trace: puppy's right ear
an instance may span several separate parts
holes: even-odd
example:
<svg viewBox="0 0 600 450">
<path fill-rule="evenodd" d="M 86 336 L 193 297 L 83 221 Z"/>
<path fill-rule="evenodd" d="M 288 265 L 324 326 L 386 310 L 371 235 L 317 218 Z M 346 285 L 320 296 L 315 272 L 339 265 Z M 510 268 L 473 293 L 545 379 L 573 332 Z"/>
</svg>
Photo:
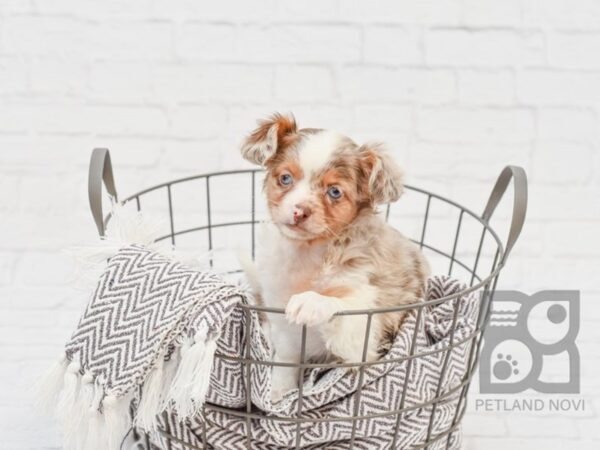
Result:
<svg viewBox="0 0 600 450">
<path fill-rule="evenodd" d="M 297 129 L 296 123 L 294 117 L 275 113 L 269 118 L 259 122 L 259 126 L 246 138 L 241 147 L 241 152 L 243 157 L 250 162 L 258 165 L 265 166 L 268 161 L 276 155 L 278 151 L 281 151 L 292 142 L 293 138 L 296 133 Z"/>
</svg>

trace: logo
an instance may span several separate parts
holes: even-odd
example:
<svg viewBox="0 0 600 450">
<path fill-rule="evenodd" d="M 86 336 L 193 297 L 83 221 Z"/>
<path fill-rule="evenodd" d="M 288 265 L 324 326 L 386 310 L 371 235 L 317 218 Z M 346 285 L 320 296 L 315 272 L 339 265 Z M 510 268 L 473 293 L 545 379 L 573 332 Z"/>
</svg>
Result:
<svg viewBox="0 0 600 450">
<path fill-rule="evenodd" d="M 484 340 L 481 355 L 479 380 L 481 394 L 506 394 L 519 393 L 529 389 L 542 393 L 563 393 L 567 394 L 580 393 L 580 357 L 575 342 L 579 330 L 580 312 L 580 291 L 558 290 L 556 291 L 541 291 L 531 296 L 517 291 L 495 291 L 489 323 L 484 335 Z"/>
</svg>

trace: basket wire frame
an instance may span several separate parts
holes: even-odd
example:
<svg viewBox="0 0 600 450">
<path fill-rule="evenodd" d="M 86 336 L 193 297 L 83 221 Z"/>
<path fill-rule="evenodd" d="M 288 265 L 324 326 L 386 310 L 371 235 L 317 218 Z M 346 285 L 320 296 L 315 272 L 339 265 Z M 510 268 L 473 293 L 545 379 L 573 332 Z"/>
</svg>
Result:
<svg viewBox="0 0 600 450">
<path fill-rule="evenodd" d="M 302 427 L 321 422 L 346 420 L 352 423 L 349 448 L 353 448 L 357 435 L 358 421 L 388 416 L 397 418 L 393 437 L 386 448 L 395 449 L 398 441 L 398 431 L 403 414 L 416 409 L 431 407 L 425 442 L 413 449 L 426 449 L 436 442 L 446 440 L 445 448 L 450 449 L 452 433 L 458 428 L 466 410 L 466 396 L 478 362 L 483 332 L 490 316 L 490 306 L 496 287 L 499 273 L 518 234 L 524 218 L 524 210 L 513 242 L 507 242 L 506 250 L 495 231 L 489 226 L 489 217 L 485 218 L 451 200 L 423 189 L 407 185 L 404 189 L 426 197 L 419 240 L 411 239 L 421 247 L 449 260 L 447 273 L 450 277 L 458 265 L 471 275 L 468 288 L 460 292 L 437 299 L 397 307 L 368 310 L 344 310 L 335 315 L 362 315 L 366 317 L 365 334 L 361 361 L 341 363 L 312 363 L 306 361 L 306 325 L 302 326 L 299 363 L 253 360 L 250 351 L 250 331 L 246 335 L 244 356 L 234 357 L 218 354 L 214 357 L 239 362 L 246 370 L 246 389 L 250 393 L 250 376 L 252 365 L 259 364 L 269 366 L 293 366 L 299 368 L 299 397 L 297 407 L 297 417 L 267 416 L 252 410 L 251 396 L 247 395 L 245 410 L 238 410 L 207 403 L 203 407 L 203 412 L 210 411 L 224 412 L 244 419 L 249 431 L 252 419 L 282 421 L 296 424 L 294 449 L 301 449 Z M 206 230 L 208 251 L 214 248 L 213 231 L 220 228 L 246 225 L 250 227 L 251 254 L 254 259 L 256 251 L 256 181 L 259 169 L 207 173 L 178 179 L 148 188 L 126 198 L 122 204 L 134 202 L 136 210 L 141 211 L 144 204 L 144 197 L 150 193 L 164 190 L 169 213 L 169 232 L 157 240 L 168 240 L 176 246 L 178 236 Z M 406 364 L 406 375 L 398 409 L 374 414 L 360 415 L 359 410 L 365 371 L 367 367 L 385 363 L 383 361 L 366 361 L 367 348 L 373 315 L 400 310 L 416 310 L 416 323 L 409 354 L 400 358 L 388 359 L 386 363 Z M 316 368 L 330 369 L 336 367 L 358 367 L 359 380 L 352 417 L 339 417 L 303 418 L 303 373 L 305 369 Z M 213 222 L 211 180 L 231 174 L 248 180 L 251 200 L 250 220 Z M 172 186 L 194 180 L 204 180 L 206 195 L 206 225 L 177 229 L 174 211 Z M 448 345 L 443 348 L 419 353 L 416 344 L 417 332 L 423 319 L 423 308 L 451 301 L 454 305 Z M 441 352 L 445 352 L 434 398 L 416 405 L 406 407 L 407 387 L 414 359 Z M 427 242 L 427 233 L 432 198 L 459 210 L 451 253 L 446 252 Z M 476 330 L 462 339 L 455 339 L 458 311 L 457 305 L 461 297 L 476 291 L 481 291 Z M 465 374 L 459 384 L 442 393 L 442 382 L 445 376 L 450 355 L 453 349 L 466 343 L 471 344 Z M 474 261 L 471 266 L 457 257 L 457 250 L 466 215 L 481 226 L 481 233 Z M 434 418 L 439 404 L 449 399 L 456 401 L 456 392 L 458 398 L 451 425 L 444 430 L 434 434 Z M 169 421 L 165 420 L 165 428 L 158 431 L 165 436 L 168 450 L 176 443 L 178 447 L 193 450 L 204 450 L 208 448 L 206 422 L 202 420 L 201 439 L 205 448 L 186 443 L 174 436 L 169 428 Z M 480 262 L 484 241 L 489 236 L 494 246 L 493 264 L 489 270 L 481 273 Z M 92 166 L 90 170 L 90 201 L 95 218 L 102 213 L 94 212 L 95 206 L 92 200 L 92 191 L 99 186 L 98 177 L 105 179 L 108 171 L 112 180 L 112 172 L 109 159 L 108 170 L 104 162 L 95 170 L 99 173 L 92 187 Z M 286 313 L 283 309 L 246 304 L 241 306 L 249 324 L 252 311 L 268 315 Z M 110 218 L 110 213 L 106 218 L 96 221 L 100 235 L 104 234 L 104 227 Z M 252 449 L 252 437 L 249 433 L 246 438 L 246 448 Z M 389 220 L 391 205 L 386 205 L 384 217 Z M 108 156 L 108 150 L 96 149 L 95 153 L 105 152 Z M 146 434 L 145 445 L 150 448 L 149 438 Z M 513 170 L 515 181 L 515 200 L 517 178 Z M 492 205 L 490 216 L 496 205 Z M 209 262 L 213 268 L 212 256 Z"/>
</svg>

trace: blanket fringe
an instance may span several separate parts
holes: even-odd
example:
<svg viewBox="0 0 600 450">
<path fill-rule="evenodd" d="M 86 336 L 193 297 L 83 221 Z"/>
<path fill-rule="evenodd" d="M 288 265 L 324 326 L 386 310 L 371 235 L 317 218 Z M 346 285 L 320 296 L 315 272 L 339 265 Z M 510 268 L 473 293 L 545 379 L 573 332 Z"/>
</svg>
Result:
<svg viewBox="0 0 600 450">
<path fill-rule="evenodd" d="M 57 360 L 40 379 L 35 385 L 33 390 L 36 406 L 42 411 L 47 414 L 52 414 L 55 410 L 58 397 L 64 382 L 64 378 L 68 364 L 68 360 L 66 354 L 62 353 Z"/>
<path fill-rule="evenodd" d="M 79 396 L 76 401 L 73 410 L 78 419 L 78 424 L 76 434 L 74 439 L 76 448 L 87 448 L 86 444 L 88 435 L 88 412 L 94 398 L 94 380 L 92 375 L 86 372 L 81 378 L 81 385 L 79 393 Z"/>
<path fill-rule="evenodd" d="M 134 421 L 136 425 L 148 431 L 156 431 L 158 426 L 156 417 L 164 408 L 164 385 L 171 380 L 165 378 L 164 355 L 160 354 L 155 366 L 150 372 L 143 385 L 141 397 L 136 413 Z"/>
<path fill-rule="evenodd" d="M 87 426 L 88 424 L 86 440 L 83 448 L 86 450 L 102 450 L 106 448 L 106 430 L 102 415 L 97 409 L 90 409 L 87 415 Z"/>
<path fill-rule="evenodd" d="M 214 358 L 214 354 L 216 350 L 216 340 L 210 339 L 204 343 L 204 349 L 202 357 L 198 364 L 198 374 L 192 382 L 192 387 L 191 396 L 194 400 L 197 406 L 196 412 L 198 412 L 204 403 L 205 398 L 209 387 Z"/>
<path fill-rule="evenodd" d="M 209 385 L 216 343 L 215 339 L 207 339 L 206 330 L 197 332 L 194 338 L 187 337 L 180 348 L 181 359 L 179 365 L 168 394 L 168 399 L 172 401 L 172 408 L 182 420 L 191 417 L 199 412 L 203 404 Z"/>
<path fill-rule="evenodd" d="M 79 362 L 73 361 L 68 365 L 64 378 L 64 383 L 57 402 L 57 414 L 63 426 L 64 441 L 67 447 L 74 447 L 76 442 L 76 438 L 81 418 L 77 413 L 79 408 L 76 406 L 80 400 L 79 393 L 81 386 L 81 378 L 80 374 L 81 366 Z"/>
<path fill-rule="evenodd" d="M 57 417 L 62 426 L 64 439 L 64 448 L 69 448 L 91 450 L 119 450 L 123 439 L 131 426 L 131 420 L 129 416 L 129 408 L 131 401 L 131 395 L 118 398 L 113 395 L 106 395 L 99 379 L 88 372 L 82 372 L 81 364 L 76 361 L 69 361 L 66 355 L 62 355 L 36 386 L 37 396 L 37 403 L 47 411 Z"/>
<path fill-rule="evenodd" d="M 102 400 L 104 396 L 103 387 L 98 377 L 94 380 L 93 391 L 93 397 L 88 409 L 86 416 L 87 420 L 87 436 L 84 449 L 89 450 L 103 450 L 106 446 L 106 429 L 103 416 L 100 411 Z"/>
<path fill-rule="evenodd" d="M 127 396 L 119 398 L 113 395 L 107 395 L 103 402 L 103 413 L 106 426 L 108 442 L 108 449 L 112 450 L 116 450 L 120 449 L 123 440 L 130 428 L 131 422 L 129 415 L 129 407 L 131 398 Z"/>
</svg>

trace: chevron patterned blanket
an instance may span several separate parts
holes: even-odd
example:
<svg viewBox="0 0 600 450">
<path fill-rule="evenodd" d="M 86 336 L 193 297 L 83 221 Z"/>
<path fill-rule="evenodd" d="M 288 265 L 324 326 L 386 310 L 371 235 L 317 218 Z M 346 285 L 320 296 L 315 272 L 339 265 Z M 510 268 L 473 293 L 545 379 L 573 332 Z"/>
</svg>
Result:
<svg viewBox="0 0 600 450">
<path fill-rule="evenodd" d="M 215 349 L 228 320 L 235 308 L 245 297 L 240 290 L 211 273 L 192 270 L 168 257 L 138 245 L 129 245 L 109 258 L 77 327 L 59 360 L 46 376 L 38 390 L 44 397 L 47 409 L 54 410 L 64 429 L 65 447 L 86 450 L 119 450 L 132 424 L 151 431 L 157 429 L 156 415 L 167 408 L 183 418 L 196 416 L 204 402 L 209 383 Z"/>
<path fill-rule="evenodd" d="M 185 448 L 246 449 L 248 443 L 255 449 L 283 449 L 295 445 L 298 433 L 302 448 L 346 449 L 353 433 L 353 423 L 344 418 L 359 416 L 355 423 L 354 448 L 379 449 L 394 441 L 397 448 L 407 449 L 419 446 L 427 437 L 445 431 L 454 421 L 461 384 L 467 370 L 470 340 L 465 339 L 475 331 L 478 302 L 474 296 L 459 297 L 456 301 L 424 308 L 420 318 L 414 313 L 408 315 L 401 331 L 380 363 L 370 366 L 364 371 L 358 404 L 356 393 L 361 380 L 360 373 L 340 368 L 306 370 L 300 416 L 312 420 L 299 426 L 285 419 L 298 417 L 299 391 L 290 391 L 277 403 L 271 403 L 271 371 L 268 365 L 254 364 L 250 365 L 250 385 L 246 384 L 248 367 L 227 359 L 246 355 L 246 339 L 250 340 L 250 358 L 257 360 L 271 360 L 272 348 L 256 314 L 245 315 L 239 305 L 247 301 L 244 292 L 214 274 L 194 270 L 143 246 L 131 245 L 122 248 L 109 258 L 77 327 L 59 360 L 49 373 L 40 389 L 56 412 L 64 428 L 66 446 L 77 449 L 120 449 L 124 438 L 132 426 L 147 430 L 158 448 Z M 448 277 L 433 277 L 429 280 L 428 299 L 435 299 L 461 291 L 465 286 Z M 233 408 L 246 408 L 249 395 L 256 417 L 249 421 L 234 413 Z M 460 436 L 457 430 L 449 436 L 450 448 L 460 447 Z M 177 438 L 166 444 L 164 430 Z M 419 406 L 437 397 L 441 399 L 435 405 Z M 400 416 L 389 413 L 402 408 L 407 410 Z M 446 357 L 449 342 L 457 343 Z M 423 356 L 406 359 L 411 351 Z M 446 448 L 446 438 L 439 441 L 439 448 Z"/>
<path fill-rule="evenodd" d="M 456 416 L 459 396 L 467 369 L 471 342 L 468 338 L 475 331 L 478 303 L 476 293 L 423 309 L 421 319 L 416 312 L 410 313 L 391 348 L 378 364 L 365 369 L 358 406 L 356 393 L 360 382 L 360 374 L 340 368 L 331 370 L 313 369 L 306 371 L 302 397 L 302 412 L 298 415 L 299 390 L 290 391 L 279 403 L 271 404 L 271 372 L 267 365 L 251 365 L 250 392 L 246 392 L 246 367 L 220 358 L 216 358 L 204 412 L 184 422 L 175 414 L 163 414 L 160 418 L 160 428 L 176 438 L 167 440 L 164 434 L 155 435 L 153 441 L 157 447 L 186 450 L 191 448 L 242 449 L 250 448 L 264 450 L 295 448 L 297 433 L 300 432 L 300 447 L 312 449 L 347 449 L 352 436 L 353 423 L 345 418 L 371 416 L 356 421 L 355 436 L 352 448 L 373 450 L 385 448 L 409 449 L 421 447 L 428 437 L 442 433 L 453 425 Z M 241 311 L 234 311 L 231 322 L 218 342 L 218 353 L 228 356 L 243 356 L 246 334 L 250 333 L 251 358 L 257 360 L 271 360 L 271 348 L 256 316 L 251 316 L 249 324 Z M 463 291 L 467 287 L 450 277 L 431 277 L 428 283 L 428 300 L 434 300 Z M 429 447 L 433 449 L 455 449 L 461 447 L 459 428 Z M 246 395 L 250 395 L 254 413 L 261 413 L 248 422 L 238 414 L 224 411 L 217 406 L 246 409 Z M 298 417 L 310 419 L 299 427 L 290 421 L 272 419 Z M 455 344 L 446 360 L 446 349 L 451 341 Z M 435 407 L 431 405 L 418 407 L 439 397 Z M 400 416 L 389 413 L 403 408 L 407 410 Z M 412 350 L 419 357 L 406 359 Z"/>
</svg>

